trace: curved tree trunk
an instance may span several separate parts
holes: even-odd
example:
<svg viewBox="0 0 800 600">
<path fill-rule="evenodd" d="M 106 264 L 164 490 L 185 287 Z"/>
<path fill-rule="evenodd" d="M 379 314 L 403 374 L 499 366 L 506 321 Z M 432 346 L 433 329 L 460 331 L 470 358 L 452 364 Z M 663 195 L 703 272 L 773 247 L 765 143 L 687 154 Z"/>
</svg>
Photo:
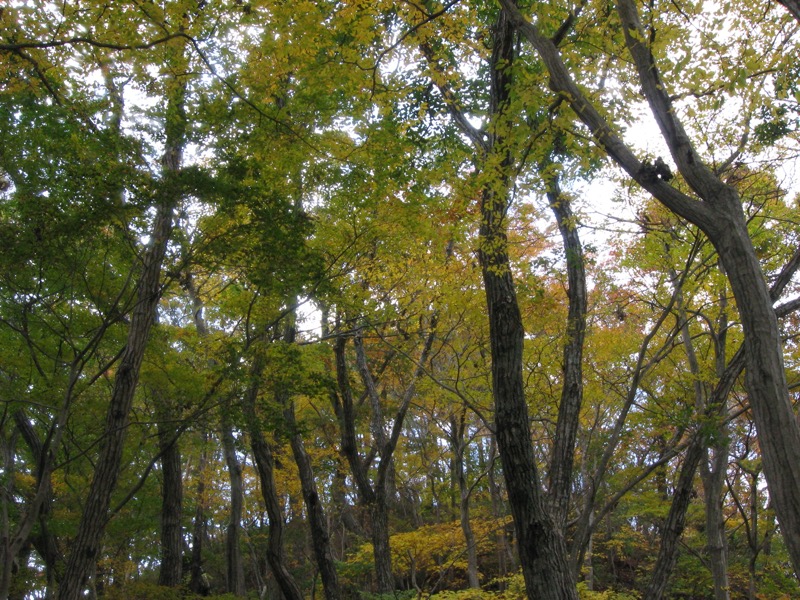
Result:
<svg viewBox="0 0 800 600">
<path fill-rule="evenodd" d="M 800 1 L 796 0 L 776 0 L 781 4 L 787 9 L 788 9 L 793 16 L 800 22 Z"/>
<path fill-rule="evenodd" d="M 267 560 L 278 585 L 286 600 L 303 600 L 303 595 L 285 564 L 283 556 L 283 516 L 275 489 L 274 472 L 274 459 L 270 448 L 259 429 L 255 432 L 251 429 L 251 445 L 259 476 L 262 494 L 265 502 L 269 521 L 269 536 L 267 554 Z"/>
<path fill-rule="evenodd" d="M 267 560 L 277 583 L 286 600 L 303 600 L 303 594 L 285 564 L 283 556 L 283 529 L 284 523 L 274 477 L 274 458 L 270 447 L 263 434 L 256 407 L 261 383 L 261 376 L 265 367 L 263 356 L 256 353 L 250 371 L 250 384 L 245 396 L 243 405 L 245 418 L 249 426 L 251 448 L 259 477 L 260 486 L 269 521 L 269 535 L 267 553 Z"/>
</svg>

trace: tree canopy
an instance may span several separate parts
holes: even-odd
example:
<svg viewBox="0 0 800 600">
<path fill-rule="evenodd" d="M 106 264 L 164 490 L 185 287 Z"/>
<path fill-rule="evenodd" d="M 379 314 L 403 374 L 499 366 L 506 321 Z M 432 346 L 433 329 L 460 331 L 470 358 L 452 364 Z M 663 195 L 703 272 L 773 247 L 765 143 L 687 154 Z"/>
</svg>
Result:
<svg viewBox="0 0 800 600">
<path fill-rule="evenodd" d="M 120 0 L 16 1 L 0 6 L 0 599 L 243 597 L 334 600 L 395 597 L 573 599 L 795 597 L 800 595 L 800 423 L 797 406 L 800 237 L 800 16 L 796 1 L 436 1 Z"/>
</svg>

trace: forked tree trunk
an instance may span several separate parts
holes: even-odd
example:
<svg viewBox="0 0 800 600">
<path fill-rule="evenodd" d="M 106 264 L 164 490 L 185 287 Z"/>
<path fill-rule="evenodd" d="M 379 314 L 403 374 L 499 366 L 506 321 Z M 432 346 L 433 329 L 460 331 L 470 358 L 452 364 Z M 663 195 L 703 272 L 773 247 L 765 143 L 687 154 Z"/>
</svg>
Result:
<svg viewBox="0 0 800 600">
<path fill-rule="evenodd" d="M 393 419 L 391 431 L 388 436 L 376 433 L 383 441 L 376 450 L 380 459 L 373 485 L 368 474 L 368 464 L 359 456 L 355 426 L 355 414 L 345 355 L 346 337 L 338 337 L 334 348 L 339 395 L 332 393 L 332 401 L 340 426 L 341 450 L 347 459 L 362 502 L 369 509 L 372 522 L 371 534 L 373 545 L 375 578 L 378 593 L 385 594 L 394 592 L 394 581 L 391 558 L 388 521 L 389 517 L 388 479 L 391 475 L 392 457 L 400 437 L 406 415 L 415 391 L 416 383 L 423 374 L 435 335 L 437 318 L 435 312 L 431 319 L 430 328 L 410 383 L 404 391 L 399 407 Z M 370 390 L 371 375 L 362 363 L 361 369 L 368 393 L 374 393 L 374 389 Z M 383 426 L 373 419 L 373 430 Z M 373 404 L 379 401 L 375 398 L 371 398 Z"/>
</svg>

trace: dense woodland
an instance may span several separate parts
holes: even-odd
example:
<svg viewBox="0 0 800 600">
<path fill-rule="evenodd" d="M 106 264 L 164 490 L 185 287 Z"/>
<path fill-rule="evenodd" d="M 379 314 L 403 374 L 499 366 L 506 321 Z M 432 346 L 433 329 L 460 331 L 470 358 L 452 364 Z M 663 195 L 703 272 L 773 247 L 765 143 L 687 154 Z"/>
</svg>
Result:
<svg viewBox="0 0 800 600">
<path fill-rule="evenodd" d="M 447 0 L 7 0 L 0 13 L 0 598 L 117 599 L 235 598 L 357 600 L 388 598 L 586 600 L 800 598 L 800 427 L 798 423 L 800 267 L 800 12 L 797 0 Z"/>
</svg>

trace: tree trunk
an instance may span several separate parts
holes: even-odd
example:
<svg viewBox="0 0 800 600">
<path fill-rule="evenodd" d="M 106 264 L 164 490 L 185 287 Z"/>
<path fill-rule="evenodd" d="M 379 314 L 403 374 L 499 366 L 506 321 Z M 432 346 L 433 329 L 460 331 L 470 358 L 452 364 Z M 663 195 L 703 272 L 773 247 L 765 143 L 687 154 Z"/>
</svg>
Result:
<svg viewBox="0 0 800 600">
<path fill-rule="evenodd" d="M 338 388 L 341 395 L 332 394 L 332 401 L 340 425 L 341 449 L 348 461 L 363 504 L 369 508 L 372 521 L 372 536 L 378 594 L 386 594 L 394 592 L 394 581 L 392 571 L 388 519 L 388 482 L 391 475 L 392 456 L 400 437 L 406 415 L 415 391 L 416 383 L 423 374 L 434 338 L 437 318 L 435 312 L 431 318 L 429 331 L 410 383 L 404 391 L 389 436 L 379 435 L 383 442 L 376 450 L 380 459 L 373 487 L 367 472 L 368 464 L 360 459 L 355 431 L 355 414 L 345 355 L 346 337 L 339 336 L 334 347 Z M 373 419 L 373 431 L 377 424 Z M 367 371 L 368 380 L 373 379 Z"/>
<path fill-rule="evenodd" d="M 79 600 L 92 567 L 99 556 L 100 544 L 106 524 L 112 493 L 117 483 L 130 413 L 149 334 L 155 320 L 161 293 L 161 269 L 173 228 L 173 212 L 179 201 L 181 192 L 178 176 L 182 161 L 186 124 L 184 108 L 187 80 L 182 76 L 174 81 L 167 99 L 167 111 L 170 116 L 165 125 L 166 140 L 163 161 L 163 180 L 160 184 L 157 207 L 149 244 L 144 254 L 140 273 L 137 283 L 137 302 L 133 310 L 125 347 L 117 368 L 107 414 L 103 441 L 77 533 L 71 545 L 71 552 L 59 590 L 58 600 Z M 178 63 L 185 60 L 183 56 L 178 56 Z"/>
<path fill-rule="evenodd" d="M 151 238 L 151 244 L 145 254 L 143 267 L 138 284 L 138 300 L 133 312 L 125 349 L 117 369 L 111 398 L 108 409 L 103 442 L 77 534 L 71 545 L 72 549 L 59 591 L 59 600 L 77 600 L 82 594 L 91 565 L 99 558 L 100 543 L 105 527 L 112 494 L 117 482 L 130 412 L 149 333 L 155 318 L 157 304 L 161 294 L 160 283 L 161 267 L 173 224 L 173 211 L 177 201 L 178 194 L 176 190 L 165 197 L 158 208 Z"/>
<path fill-rule="evenodd" d="M 776 0 L 781 4 L 790 11 L 791 14 L 800 22 L 800 1 L 796 0 Z"/>
<path fill-rule="evenodd" d="M 522 373 L 524 332 L 507 252 L 506 217 L 508 206 L 508 173 L 511 167 L 511 158 L 502 138 L 494 138 L 490 146 L 498 159 L 496 171 L 484 173 L 487 178 L 481 197 L 481 220 L 479 253 L 488 310 L 492 365 L 492 386 L 495 405 L 495 429 L 509 500 L 517 534 L 520 559 L 528 597 L 532 600 L 577 600 L 577 593 L 562 534 L 546 508 L 530 435 L 529 420 Z M 495 27 L 495 39 L 492 57 L 492 114 L 496 123 L 501 120 L 508 102 L 514 49 L 513 27 L 502 12 Z M 485 164 L 493 164 L 490 155 Z"/>
<path fill-rule="evenodd" d="M 176 587 L 182 584 L 182 559 L 183 541 L 181 521 L 182 517 L 183 491 L 181 455 L 175 437 L 176 431 L 163 422 L 158 422 L 159 447 L 161 455 L 162 477 L 162 500 L 161 523 L 161 561 L 159 573 L 159 585 L 170 587 Z"/>
<path fill-rule="evenodd" d="M 459 497 L 459 513 L 461 528 L 463 533 L 467 551 L 467 571 L 469 587 L 475 589 L 480 587 L 478 572 L 477 550 L 474 533 L 471 526 L 470 517 L 470 492 L 465 471 L 464 462 L 465 445 L 464 441 L 466 408 L 463 408 L 458 419 L 455 414 L 450 416 L 450 430 L 449 434 L 451 449 L 453 453 L 453 475 L 456 480 Z"/>
<path fill-rule="evenodd" d="M 230 495 L 230 503 L 229 522 L 226 528 L 226 591 L 236 596 L 245 596 L 245 581 L 240 539 L 241 522 L 243 509 L 243 487 L 242 470 L 237 456 L 235 441 L 231 426 L 226 416 L 223 415 L 221 432 L 224 454 L 228 472 L 231 490 Z"/>
<path fill-rule="evenodd" d="M 4 488 L 0 493 L 1 498 L 0 503 L 0 524 L 2 528 L 0 542 L 0 592 L 0 598 L 7 598 L 9 594 L 13 563 L 16 557 L 16 552 L 12 551 L 10 522 L 9 515 L 9 504 L 15 495 L 14 482 L 15 463 L 14 458 L 18 433 L 16 429 L 7 440 L 4 432 L 0 430 L 1 437 L 0 442 L 0 452 L 2 452 L 2 460 L 4 483 Z"/>
<path fill-rule="evenodd" d="M 663 596 L 671 574 L 677 560 L 678 544 L 685 526 L 686 516 L 694 490 L 693 480 L 700 461 L 705 453 L 705 441 L 704 436 L 697 432 L 687 450 L 674 491 L 673 498 L 667 518 L 662 529 L 659 553 L 650 581 L 643 596 L 644 600 L 660 600 Z"/>
<path fill-rule="evenodd" d="M 48 481 L 44 481 L 45 477 L 49 478 L 48 464 L 52 465 L 55 455 L 43 443 L 22 409 L 18 409 L 13 414 L 13 419 L 17 430 L 28 447 L 37 466 L 35 472 L 38 485 L 44 487 L 47 491 L 43 500 L 39 504 L 35 500 L 27 502 L 27 511 L 32 513 L 24 517 L 33 519 L 35 514 L 39 524 L 38 531 L 30 531 L 28 538 L 38 553 L 45 566 L 47 584 L 45 599 L 54 598 L 58 576 L 58 567 L 63 558 L 59 548 L 57 539 L 49 527 L 50 512 L 52 501 L 52 492 Z M 21 537 L 13 541 L 10 537 L 6 549 L 12 556 L 16 554 L 22 541 Z M 0 584 L 0 598 L 4 597 L 2 589 Z M 7 479 L 11 470 L 6 468 Z"/>
<path fill-rule="evenodd" d="M 502 492 L 498 481 L 495 475 L 495 466 L 497 455 L 497 449 L 496 438 L 492 435 L 490 450 L 489 466 L 487 471 L 493 517 L 501 524 L 506 512 L 503 507 Z M 505 526 L 501 525 L 494 533 L 495 543 L 498 565 L 498 576 L 501 580 L 508 575 L 509 571 L 508 565 L 508 561 L 512 555 L 509 544 Z M 511 570 L 514 570 L 513 563 Z"/>
<path fill-rule="evenodd" d="M 205 487 L 205 471 L 207 464 L 207 448 L 208 434 L 203 430 L 202 437 L 202 445 L 200 457 L 197 468 L 197 485 L 196 492 L 197 498 L 193 523 L 192 544 L 189 589 L 192 593 L 204 595 L 210 591 L 203 573 L 202 562 L 202 549 L 206 534 L 207 523 L 205 513 L 206 506 Z"/>
<path fill-rule="evenodd" d="M 707 464 L 703 464 L 701 470 L 701 477 L 704 493 L 707 545 L 710 566 L 714 583 L 714 592 L 715 600 L 729 600 L 730 596 L 729 588 L 727 543 L 723 510 L 723 487 L 728 461 L 728 446 L 726 442 L 716 446 L 711 468 Z"/>
<path fill-rule="evenodd" d="M 730 448 L 728 425 L 723 422 L 712 446 L 706 449 L 706 455 L 701 461 L 700 473 L 704 496 L 707 548 L 714 586 L 714 600 L 730 600 L 730 583 L 728 573 L 728 556 L 727 539 L 723 509 L 725 480 L 726 480 Z M 727 332 L 729 327 L 727 310 L 728 306 L 726 287 L 723 285 L 718 294 L 720 313 L 717 322 L 715 344 L 716 374 L 721 379 L 725 373 Z M 726 417 L 727 411 L 727 397 L 719 405 L 718 417 Z M 770 291 L 775 296 L 779 296 L 782 290 L 774 288 Z"/>
<path fill-rule="evenodd" d="M 267 553 L 267 559 L 276 581 L 286 600 L 303 600 L 303 595 L 285 564 L 283 557 L 283 516 L 275 489 L 274 472 L 274 459 L 270 447 L 259 430 L 254 437 L 251 429 L 251 439 L 252 449 L 258 472 L 262 493 L 266 506 L 269 522 L 269 537 Z"/>
<path fill-rule="evenodd" d="M 285 564 L 283 556 L 283 529 L 284 523 L 274 477 L 274 459 L 271 448 L 264 437 L 256 408 L 261 382 L 261 377 L 265 367 L 263 356 L 256 353 L 250 371 L 250 383 L 243 404 L 245 418 L 249 426 L 251 448 L 259 477 L 260 486 L 269 521 L 269 535 L 267 553 L 267 560 L 277 584 L 286 600 L 303 600 L 303 594 Z"/>
<path fill-rule="evenodd" d="M 326 600 L 337 600 L 341 597 L 335 565 L 332 554 L 327 519 L 323 505 L 317 491 L 311 460 L 307 453 L 301 436 L 297 431 L 293 402 L 289 401 L 284 413 L 289 429 L 293 432 L 290 438 L 290 442 L 294 457 L 298 468 L 303 496 L 306 507 L 314 552 Z"/>
<path fill-rule="evenodd" d="M 371 519 L 371 539 L 374 551 L 374 570 L 377 590 L 379 594 L 393 593 L 395 587 L 391 559 L 388 505 L 385 489 L 377 489 L 375 501 L 369 506 Z"/>
<path fill-rule="evenodd" d="M 565 253 L 568 278 L 568 297 L 569 305 L 562 367 L 563 379 L 554 446 L 549 469 L 549 495 L 554 519 L 559 527 L 565 528 L 569 508 L 575 445 L 583 396 L 583 383 L 582 360 L 586 326 L 587 296 L 586 279 L 583 252 L 575 220 L 568 197 L 561 193 L 558 177 L 554 175 L 548 183 L 547 195 L 550 207 L 555 216 L 561 235 Z"/>
<path fill-rule="evenodd" d="M 717 241 L 712 238 L 728 276 L 739 311 L 745 336 L 744 343 L 746 368 L 745 383 L 758 432 L 765 476 L 781 529 L 796 575 L 800 575 L 800 429 L 789 398 L 783 362 L 782 343 L 772 300 L 754 250 L 747 233 L 744 217 L 737 202 L 735 218 L 731 219 L 730 227 L 720 226 Z"/>
</svg>

